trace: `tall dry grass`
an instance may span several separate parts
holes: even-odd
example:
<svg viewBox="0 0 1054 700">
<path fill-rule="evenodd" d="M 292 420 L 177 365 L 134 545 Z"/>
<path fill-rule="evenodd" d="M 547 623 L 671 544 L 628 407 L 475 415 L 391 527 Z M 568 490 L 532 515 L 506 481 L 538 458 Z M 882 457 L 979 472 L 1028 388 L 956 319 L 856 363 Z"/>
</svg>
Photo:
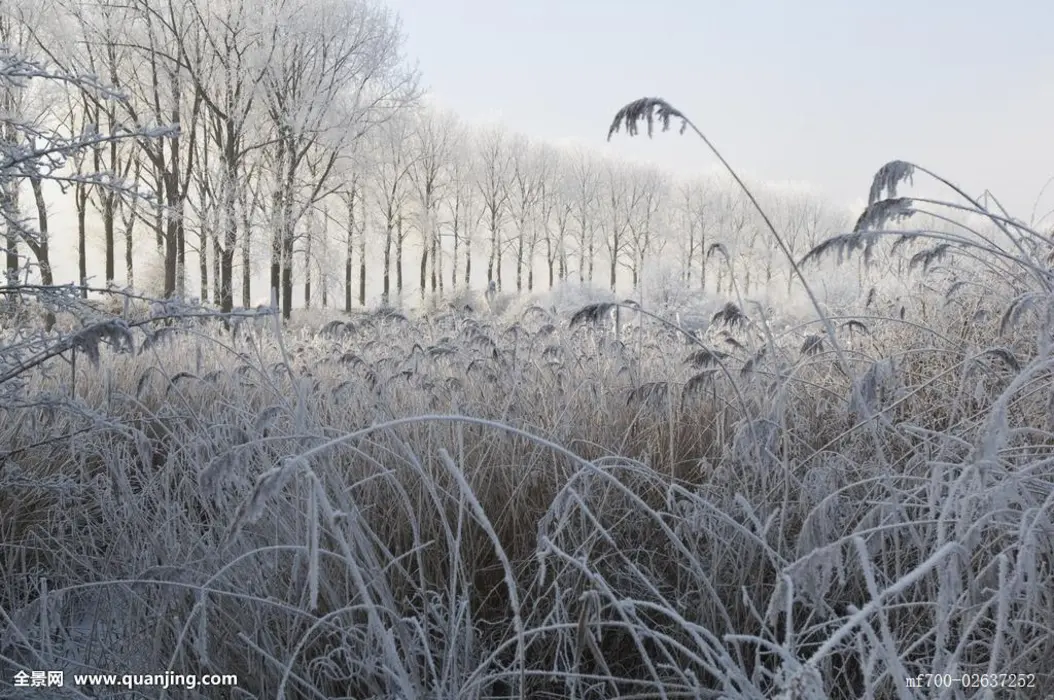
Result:
<svg viewBox="0 0 1054 700">
<path fill-rule="evenodd" d="M 1050 296 L 1041 259 L 1048 242 L 1007 217 L 993 213 L 994 232 L 936 241 L 941 250 L 926 249 L 927 232 L 873 231 L 878 213 L 910 215 L 917 203 L 880 204 L 880 190 L 857 230 L 822 245 L 798 266 L 828 253 L 876 255 L 886 239 L 910 255 L 935 293 L 897 301 L 870 298 L 854 316 L 834 316 L 817 304 L 817 320 L 788 330 L 738 299 L 722 307 L 701 337 L 690 339 L 644 312 L 612 336 L 607 305 L 592 305 L 567 318 L 533 306 L 512 319 L 452 312 L 410 318 L 391 311 L 341 319 L 316 334 L 172 327 L 137 354 L 103 352 L 97 370 L 78 373 L 72 391 L 65 373 L 28 372 L 25 394 L 42 400 L 0 411 L 0 688 L 9 695 L 14 668 L 239 674 L 240 685 L 226 697 L 353 698 L 781 698 L 1046 697 L 1053 693 L 1054 429 Z M 1025 688 L 910 687 L 926 674 L 949 674 L 991 684 L 1022 680 Z M 879 173 L 885 191 L 911 169 L 903 164 Z"/>
</svg>

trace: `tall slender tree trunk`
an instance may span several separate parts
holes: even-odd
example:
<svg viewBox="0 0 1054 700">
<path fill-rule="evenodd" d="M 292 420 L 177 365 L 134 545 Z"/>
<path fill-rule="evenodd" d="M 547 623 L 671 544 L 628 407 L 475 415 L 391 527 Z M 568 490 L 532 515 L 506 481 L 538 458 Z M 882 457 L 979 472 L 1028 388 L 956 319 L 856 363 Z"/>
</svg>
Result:
<svg viewBox="0 0 1054 700">
<path fill-rule="evenodd" d="M 217 308 L 221 307 L 223 300 L 222 283 L 223 279 L 222 266 L 223 251 L 220 240 L 220 235 L 218 230 L 213 230 L 210 236 L 212 248 L 212 302 Z"/>
<path fill-rule="evenodd" d="M 125 256 L 125 260 L 126 284 L 130 287 L 134 287 L 134 236 L 133 238 L 136 217 L 134 211 L 130 210 L 126 218 L 123 219 L 124 228 Z M 135 205 L 128 204 L 129 209 Z"/>
<path fill-rule="evenodd" d="M 47 207 L 42 191 L 41 179 L 31 177 L 30 182 L 33 193 L 38 215 L 38 226 L 39 242 L 27 241 L 37 260 L 41 277 L 41 285 L 50 286 L 54 284 L 53 272 L 50 261 L 49 242 L 49 221 Z M 48 310 L 45 315 L 45 331 L 50 331 L 55 324 L 56 318 L 52 311 Z"/>
<path fill-rule="evenodd" d="M 252 233 L 250 217 L 250 210 L 247 193 L 243 199 L 241 212 L 242 224 L 241 250 L 242 276 L 242 307 L 248 309 L 252 307 L 251 284 L 251 249 Z M 233 257 L 233 244 L 230 248 Z"/>
<path fill-rule="evenodd" d="M 88 199 L 87 185 L 79 182 L 75 184 L 75 193 L 74 197 L 77 219 L 78 265 L 79 283 L 81 287 L 81 298 L 87 298 L 86 231 L 86 219 Z"/>
<path fill-rule="evenodd" d="M 523 286 L 523 276 L 525 249 L 525 234 L 522 220 L 519 231 L 516 260 L 516 284 L 517 292 L 522 292 Z"/>
<path fill-rule="evenodd" d="M 232 144 L 227 142 L 228 151 L 224 159 L 223 189 L 221 201 L 221 211 L 223 235 L 222 247 L 219 243 L 219 237 L 215 236 L 216 246 L 213 259 L 218 260 L 218 267 L 216 271 L 216 285 L 219 289 L 218 305 L 222 312 L 229 313 L 233 308 L 233 279 L 234 275 L 233 264 L 238 241 L 236 181 L 236 169 L 233 163 Z M 248 237 L 248 229 L 243 233 Z M 230 126 L 227 134 L 231 133 Z"/>
<path fill-rule="evenodd" d="M 359 239 L 359 259 L 360 263 L 359 276 L 359 303 L 361 307 L 365 307 L 366 303 L 366 250 L 365 221 L 365 211 L 363 211 L 362 233 Z M 384 267 L 387 269 L 387 262 Z"/>
<path fill-rule="evenodd" d="M 500 267 L 499 234 L 496 217 L 496 213 L 492 208 L 490 220 L 490 249 L 488 258 L 487 275 L 487 280 L 488 284 L 495 279 L 494 270 L 496 263 L 500 274 Z"/>
<path fill-rule="evenodd" d="M 294 238 L 295 234 L 293 217 L 295 168 L 291 156 L 287 162 L 288 169 L 286 175 L 286 180 L 283 187 L 281 257 L 281 296 L 282 318 L 287 321 L 291 318 L 293 291 L 293 277 L 292 273 L 294 249 Z M 288 150 L 292 151 L 291 144 Z"/>
<path fill-rule="evenodd" d="M 459 247 L 460 243 L 459 238 L 458 224 L 455 216 L 455 221 L 453 225 L 453 246 L 452 255 L 451 274 L 450 281 L 452 290 L 456 290 L 459 268 Z"/>
<path fill-rule="evenodd" d="M 430 280 L 431 290 L 434 295 L 437 291 L 437 289 L 440 285 L 438 272 L 440 253 L 438 244 L 439 240 L 438 231 L 432 230 L 430 238 L 431 252 L 431 273 Z"/>
<path fill-rule="evenodd" d="M 203 226 L 199 232 L 199 266 L 200 288 L 200 299 L 202 303 L 207 303 L 209 298 L 208 272 L 209 274 L 207 250 L 210 243 L 210 237 L 206 227 Z"/>
<path fill-rule="evenodd" d="M 305 309 L 311 309 L 312 279 L 312 242 L 313 236 L 310 231 L 306 237 L 305 246 L 305 266 L 304 275 L 305 279 L 304 283 L 305 305 Z"/>
<path fill-rule="evenodd" d="M 471 238 L 467 238 L 465 242 L 465 269 L 464 282 L 466 290 L 471 289 L 472 250 L 472 242 Z"/>
<path fill-rule="evenodd" d="M 429 255 L 430 251 L 427 239 L 424 239 L 420 259 L 419 282 L 419 295 L 421 300 L 424 301 L 426 290 L 426 284 L 428 264 Z"/>
<path fill-rule="evenodd" d="M 347 217 L 345 263 L 345 275 L 344 284 L 345 290 L 344 311 L 350 314 L 352 307 L 353 261 L 354 243 L 355 218 L 354 199 L 354 189 L 352 189 L 346 201 L 347 209 Z"/>
<path fill-rule="evenodd" d="M 396 226 L 397 235 L 396 246 L 396 258 L 395 262 L 396 272 L 396 294 L 401 303 L 404 288 L 403 281 L 403 252 L 405 239 L 402 215 L 400 214 L 397 219 Z"/>
<path fill-rule="evenodd" d="M 393 221 L 390 216 L 386 222 L 385 245 L 383 259 L 383 281 L 382 302 L 385 306 L 389 305 L 390 301 L 392 246 L 393 242 Z"/>
</svg>

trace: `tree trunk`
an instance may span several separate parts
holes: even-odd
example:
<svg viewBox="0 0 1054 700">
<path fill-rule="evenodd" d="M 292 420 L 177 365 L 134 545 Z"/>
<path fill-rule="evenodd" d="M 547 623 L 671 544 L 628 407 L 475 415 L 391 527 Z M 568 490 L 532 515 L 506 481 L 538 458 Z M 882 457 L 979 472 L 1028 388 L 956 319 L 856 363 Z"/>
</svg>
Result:
<svg viewBox="0 0 1054 700">
<path fill-rule="evenodd" d="M 390 303 L 391 256 L 393 239 L 393 223 L 390 217 L 386 224 L 385 245 L 383 259 L 383 281 L 382 304 L 386 306 Z"/>
<path fill-rule="evenodd" d="M 185 276 L 186 244 L 185 227 L 182 214 L 183 202 L 181 198 L 175 229 L 176 243 L 176 287 L 179 297 L 185 297 Z"/>
<path fill-rule="evenodd" d="M 79 182 L 75 186 L 75 205 L 77 217 L 78 245 L 78 263 L 79 283 L 81 287 L 81 297 L 87 299 L 86 238 L 86 219 L 88 194 L 86 185 Z"/>
<path fill-rule="evenodd" d="M 441 286 L 439 279 L 440 252 L 438 244 L 439 240 L 438 231 L 432 230 L 430 235 L 431 255 L 431 276 L 430 280 L 432 294 L 436 294 L 438 286 Z"/>
<path fill-rule="evenodd" d="M 211 235 L 212 253 L 212 302 L 217 307 L 221 307 L 223 302 L 222 283 L 222 262 L 223 252 L 221 246 L 219 232 L 214 230 Z"/>
<path fill-rule="evenodd" d="M 472 253 L 471 238 L 467 238 L 465 242 L 465 270 L 464 281 L 466 290 L 471 289 L 471 281 Z"/>
<path fill-rule="evenodd" d="M 499 254 L 498 247 L 498 231 L 494 213 L 492 211 L 490 226 L 490 249 L 488 258 L 487 273 L 487 281 L 489 286 L 490 282 L 494 280 L 494 272 L 495 264 Z"/>
<path fill-rule="evenodd" d="M 242 264 L 242 304 L 243 308 L 248 309 L 252 307 L 251 286 L 251 232 L 249 206 L 246 195 L 246 200 L 242 204 L 242 248 L 241 252 Z M 231 248 L 233 257 L 233 245 Z"/>
<path fill-rule="evenodd" d="M 405 239 L 402 215 L 397 218 L 396 224 L 397 228 L 396 257 L 395 263 L 396 271 L 396 294 L 401 304 L 404 287 L 403 282 L 403 252 Z"/>
<path fill-rule="evenodd" d="M 360 236 L 359 243 L 359 258 L 360 262 L 359 275 L 359 303 L 361 307 L 365 307 L 366 303 L 366 243 L 365 228 L 363 228 L 363 235 Z M 365 220 L 362 225 L 365 227 Z"/>
<path fill-rule="evenodd" d="M 237 199 L 235 193 L 235 172 L 230 161 L 231 156 L 229 152 L 226 158 L 225 178 L 222 202 L 223 232 L 223 243 L 221 248 L 218 242 L 218 236 L 213 240 L 217 241 L 213 259 L 218 259 L 218 268 L 216 272 L 216 285 L 219 289 L 218 305 L 222 312 L 229 313 L 233 308 L 233 262 L 237 245 Z"/>
<path fill-rule="evenodd" d="M 429 249 L 427 239 L 423 244 L 420 259 L 419 284 L 419 294 L 422 301 L 424 300 L 426 291 L 426 282 L 428 265 Z"/>
<path fill-rule="evenodd" d="M 200 230 L 199 237 L 199 265 L 200 287 L 200 299 L 202 303 L 207 303 L 209 287 L 208 282 L 208 258 L 207 253 L 210 236 L 204 227 Z"/>
<path fill-rule="evenodd" d="M 595 242 L 591 234 L 588 245 L 588 280 L 591 284 L 594 279 L 594 268 L 595 246 Z"/>
<path fill-rule="evenodd" d="M 352 307 L 352 288 L 354 239 L 353 237 L 354 231 L 354 191 L 352 191 L 347 201 L 347 226 L 346 233 L 347 237 L 346 242 L 345 276 L 344 283 L 345 288 L 344 311 L 350 314 Z"/>
<path fill-rule="evenodd" d="M 304 284 L 305 304 L 305 309 L 311 309 L 312 277 L 311 271 L 312 265 L 312 236 L 309 230 L 305 243 L 305 267 L 304 274 L 305 280 Z"/>
<path fill-rule="evenodd" d="M 523 278 L 525 247 L 525 239 L 522 222 L 521 223 L 517 244 L 516 269 L 516 288 L 518 293 L 523 291 Z"/>
<path fill-rule="evenodd" d="M 457 285 L 457 280 L 459 268 L 459 245 L 458 226 L 456 220 L 455 221 L 453 231 L 453 249 L 452 253 L 451 284 L 451 289 L 456 291 Z"/>
<path fill-rule="evenodd" d="M 43 196 L 40 178 L 30 178 L 30 182 L 33 193 L 38 215 L 38 223 L 39 243 L 35 244 L 31 241 L 27 241 L 35 256 L 40 270 L 42 286 L 52 286 L 54 281 L 49 252 L 49 223 L 46 203 Z M 50 331 L 54 326 L 56 318 L 53 312 L 49 310 L 45 315 L 45 331 Z"/>
</svg>

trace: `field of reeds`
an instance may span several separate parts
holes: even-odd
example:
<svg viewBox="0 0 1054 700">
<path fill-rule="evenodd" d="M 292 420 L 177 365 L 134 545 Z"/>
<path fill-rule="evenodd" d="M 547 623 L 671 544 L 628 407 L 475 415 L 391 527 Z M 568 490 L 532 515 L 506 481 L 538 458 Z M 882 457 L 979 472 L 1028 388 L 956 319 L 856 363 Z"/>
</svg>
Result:
<svg viewBox="0 0 1054 700">
<path fill-rule="evenodd" d="M 1018 222 L 1000 220 L 1007 241 L 870 229 L 877 216 L 910 215 L 911 200 L 875 197 L 857 230 L 827 242 L 810 256 L 870 254 L 889 240 L 936 291 L 894 301 L 869 296 L 854 312 L 787 327 L 743 299 L 716 300 L 705 328 L 688 335 L 663 316 L 597 302 L 569 312 L 533 305 L 503 315 L 457 310 L 411 315 L 389 310 L 340 318 L 310 331 L 281 329 L 271 317 L 227 329 L 209 324 L 137 325 L 109 320 L 77 332 L 68 352 L 18 374 L 23 402 L 0 411 L 0 694 L 30 693 L 9 686 L 14 667 L 71 672 L 238 674 L 238 687 L 170 691 L 170 697 L 289 698 L 956 698 L 1045 698 L 1054 693 L 1054 387 L 1051 374 L 1052 278 L 1042 261 L 1051 242 Z M 120 690 L 67 687 L 70 697 L 112 697 Z M 973 263 L 967 285 L 955 272 L 951 259 Z M 119 353 L 104 340 L 130 340 Z"/>
</svg>

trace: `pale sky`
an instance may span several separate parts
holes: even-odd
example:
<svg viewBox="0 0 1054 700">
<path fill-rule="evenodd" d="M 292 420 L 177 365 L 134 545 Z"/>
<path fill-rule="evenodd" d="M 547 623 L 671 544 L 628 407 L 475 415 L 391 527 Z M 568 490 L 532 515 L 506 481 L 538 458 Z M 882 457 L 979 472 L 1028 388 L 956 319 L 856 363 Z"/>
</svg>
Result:
<svg viewBox="0 0 1054 700">
<path fill-rule="evenodd" d="M 806 183 L 849 205 L 865 197 L 874 172 L 888 160 L 903 159 L 931 168 L 977 195 L 988 187 L 1020 218 L 1028 220 L 1036 196 L 1054 172 L 1054 2 L 1013 0 L 996 3 L 973 0 L 799 1 L 607 0 L 387 0 L 403 20 L 409 58 L 417 59 L 433 99 L 470 120 L 500 120 L 516 131 L 556 142 L 581 142 L 683 173 L 709 169 L 715 162 L 697 138 L 666 133 L 652 142 L 616 137 L 609 146 L 604 141 L 611 118 L 621 105 L 643 96 L 661 96 L 690 116 L 743 175 L 760 180 Z M 1043 202 L 1054 207 L 1054 192 L 1048 190 Z"/>
</svg>

